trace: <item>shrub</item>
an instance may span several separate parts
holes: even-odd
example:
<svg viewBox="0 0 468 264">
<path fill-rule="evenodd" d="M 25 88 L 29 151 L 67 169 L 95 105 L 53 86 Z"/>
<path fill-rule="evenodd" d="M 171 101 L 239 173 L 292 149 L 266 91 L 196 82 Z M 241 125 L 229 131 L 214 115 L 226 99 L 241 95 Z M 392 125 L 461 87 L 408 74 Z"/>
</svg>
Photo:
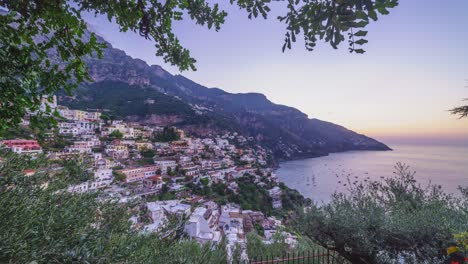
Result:
<svg viewBox="0 0 468 264">
<path fill-rule="evenodd" d="M 444 193 L 439 186 L 431 185 L 424 187 L 417 183 L 414 177 L 415 173 L 410 171 L 408 166 L 398 163 L 396 167 L 396 177 L 387 178 L 380 182 L 376 181 L 358 184 L 350 188 L 349 193 L 338 193 L 334 194 L 330 203 L 320 206 L 315 205 L 309 208 L 298 225 L 303 234 L 324 247 L 336 250 L 344 257 L 353 263 L 391 263 L 402 257 L 415 260 L 419 263 L 427 262 L 436 263 L 444 258 L 442 253 L 447 245 L 453 238 L 453 234 L 468 230 L 468 196 L 465 189 L 460 199 Z"/>
</svg>

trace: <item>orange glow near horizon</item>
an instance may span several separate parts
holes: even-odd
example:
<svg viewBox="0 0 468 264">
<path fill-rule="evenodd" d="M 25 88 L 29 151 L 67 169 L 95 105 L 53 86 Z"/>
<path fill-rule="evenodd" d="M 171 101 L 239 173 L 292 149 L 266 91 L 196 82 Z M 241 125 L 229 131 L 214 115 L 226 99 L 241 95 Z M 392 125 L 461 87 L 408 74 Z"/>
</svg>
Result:
<svg viewBox="0 0 468 264">
<path fill-rule="evenodd" d="M 468 138 L 468 119 L 461 119 L 456 121 L 450 120 L 443 122 L 438 122 L 437 125 L 425 124 L 418 123 L 414 124 L 405 124 L 398 126 L 390 126 L 367 128 L 362 129 L 358 128 L 356 130 L 363 134 L 371 136 L 380 137 L 429 137 L 452 138 Z"/>
</svg>

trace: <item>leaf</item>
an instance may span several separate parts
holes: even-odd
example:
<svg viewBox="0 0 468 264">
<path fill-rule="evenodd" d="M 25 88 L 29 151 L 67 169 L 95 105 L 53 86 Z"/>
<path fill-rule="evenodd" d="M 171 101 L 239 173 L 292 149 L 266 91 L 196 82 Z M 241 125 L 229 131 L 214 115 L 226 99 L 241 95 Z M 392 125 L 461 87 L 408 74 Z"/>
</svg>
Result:
<svg viewBox="0 0 468 264">
<path fill-rule="evenodd" d="M 383 15 L 388 15 L 389 13 L 389 12 L 385 7 L 382 7 L 378 8 L 379 13 Z"/>
<path fill-rule="evenodd" d="M 357 28 L 362 28 L 368 25 L 368 22 L 364 20 L 362 20 L 358 22 L 353 23 L 355 24 L 353 25 Z"/>
<path fill-rule="evenodd" d="M 378 20 L 377 13 L 376 14 L 375 10 L 372 9 L 368 11 L 368 15 L 372 20 L 376 21 Z"/>
<path fill-rule="evenodd" d="M 354 36 L 361 37 L 365 37 L 367 35 L 368 31 L 365 31 L 361 30 L 359 31 L 355 33 L 354 32 Z"/>
<path fill-rule="evenodd" d="M 364 45 L 362 44 L 368 43 L 368 41 L 364 39 L 360 39 L 356 41 L 355 40 L 355 44 L 360 45 Z"/>
</svg>

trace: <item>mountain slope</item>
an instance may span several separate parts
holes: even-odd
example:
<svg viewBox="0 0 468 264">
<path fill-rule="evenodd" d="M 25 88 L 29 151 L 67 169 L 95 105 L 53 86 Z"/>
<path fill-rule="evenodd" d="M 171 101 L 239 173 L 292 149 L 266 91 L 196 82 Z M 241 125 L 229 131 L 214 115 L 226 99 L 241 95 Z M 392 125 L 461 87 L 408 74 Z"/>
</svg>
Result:
<svg viewBox="0 0 468 264">
<path fill-rule="evenodd" d="M 141 60 L 130 58 L 123 51 L 113 48 L 109 43 L 102 60 L 88 58 L 87 63 L 94 82 L 81 85 L 73 98 L 61 96 L 61 102 L 72 107 L 108 109 L 111 113 L 119 117 L 138 122 L 156 124 L 175 124 L 197 134 L 207 134 L 215 132 L 235 131 L 254 138 L 273 153 L 276 158 L 285 159 L 325 155 L 329 153 L 352 150 L 390 150 L 385 144 L 337 125 L 316 119 L 309 119 L 307 115 L 294 108 L 272 103 L 262 94 L 254 93 L 232 94 L 217 88 L 208 88 L 180 75 L 173 75 L 156 65 L 150 66 Z"/>
</svg>

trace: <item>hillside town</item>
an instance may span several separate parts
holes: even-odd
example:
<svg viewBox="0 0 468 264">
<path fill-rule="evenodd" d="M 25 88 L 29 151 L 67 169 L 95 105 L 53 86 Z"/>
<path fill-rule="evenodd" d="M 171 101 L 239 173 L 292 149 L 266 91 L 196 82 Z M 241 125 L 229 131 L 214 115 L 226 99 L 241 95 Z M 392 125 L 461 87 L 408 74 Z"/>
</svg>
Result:
<svg viewBox="0 0 468 264">
<path fill-rule="evenodd" d="M 203 244 L 209 243 L 218 244 L 224 239 L 228 253 L 232 255 L 233 249 L 240 248 L 245 254 L 246 246 L 246 234 L 255 231 L 263 237 L 264 244 L 272 243 L 275 234 L 280 233 L 287 243 L 293 248 L 298 238 L 285 231 L 280 212 L 283 210 L 284 190 L 268 161 L 268 152 L 256 144 L 250 144 L 253 139 L 234 133 L 201 137 L 187 135 L 184 131 L 175 127 L 145 126 L 120 120 L 110 120 L 100 111 L 86 111 L 71 109 L 57 104 L 55 97 L 52 101 L 44 99 L 42 110 L 47 106 L 60 114 L 61 118 L 49 137 L 59 137 L 68 142 L 60 149 L 42 146 L 36 139 L 14 138 L 0 141 L 0 146 L 18 154 L 32 156 L 45 155 L 51 160 L 68 160 L 79 156 L 92 176 L 89 180 L 68 187 L 66 191 L 79 195 L 88 192 L 97 192 L 100 199 L 112 199 L 122 203 L 136 200 L 139 206 L 129 221 L 142 232 L 165 232 L 173 225 L 172 221 L 178 221 L 187 239 L 191 239 Z M 28 170 L 24 174 L 33 175 L 34 171 Z M 22 125 L 28 126 L 27 118 Z"/>
</svg>

